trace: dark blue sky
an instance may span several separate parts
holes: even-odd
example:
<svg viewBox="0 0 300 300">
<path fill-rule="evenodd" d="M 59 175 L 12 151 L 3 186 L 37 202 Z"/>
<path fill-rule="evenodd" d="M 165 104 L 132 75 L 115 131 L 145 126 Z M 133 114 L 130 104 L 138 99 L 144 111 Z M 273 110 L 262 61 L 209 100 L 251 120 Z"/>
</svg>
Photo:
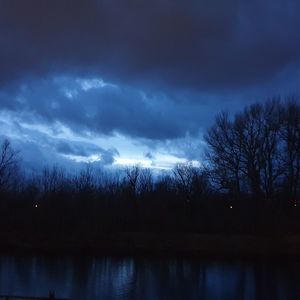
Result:
<svg viewBox="0 0 300 300">
<path fill-rule="evenodd" d="M 139 163 L 147 167 L 168 168 L 178 162 L 189 160 L 201 161 L 201 153 L 204 146 L 201 135 L 212 123 L 216 113 L 223 109 L 234 112 L 255 101 L 263 101 L 273 96 L 299 94 L 300 84 L 300 2 L 296 0 L 208 0 L 204 1 L 184 0 L 87 0 L 83 1 L 41 0 L 0 0 L 0 123 L 1 137 L 9 137 L 22 154 L 24 163 L 32 167 L 38 167 L 44 164 L 58 163 L 71 168 L 79 162 L 93 161 L 97 164 L 106 166 Z"/>
</svg>

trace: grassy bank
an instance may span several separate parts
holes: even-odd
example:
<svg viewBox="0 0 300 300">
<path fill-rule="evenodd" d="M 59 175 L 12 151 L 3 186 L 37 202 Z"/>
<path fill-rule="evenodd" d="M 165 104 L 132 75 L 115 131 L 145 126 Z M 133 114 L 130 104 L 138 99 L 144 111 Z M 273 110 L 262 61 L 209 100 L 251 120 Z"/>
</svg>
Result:
<svg viewBox="0 0 300 300">
<path fill-rule="evenodd" d="M 36 234 L 27 235 L 15 232 L 16 233 L 2 233 L 1 236 L 0 248 L 3 253 L 23 253 L 46 254 L 65 254 L 96 255 L 158 255 L 160 256 L 171 255 L 225 258 L 281 258 L 285 259 L 292 258 L 300 258 L 300 235 L 275 236 L 265 235 L 258 236 L 254 235 L 196 234 L 165 234 L 143 233 L 131 233 L 103 234 L 96 236 L 84 236 L 73 235 L 63 236 L 58 234 L 54 235 Z"/>
</svg>

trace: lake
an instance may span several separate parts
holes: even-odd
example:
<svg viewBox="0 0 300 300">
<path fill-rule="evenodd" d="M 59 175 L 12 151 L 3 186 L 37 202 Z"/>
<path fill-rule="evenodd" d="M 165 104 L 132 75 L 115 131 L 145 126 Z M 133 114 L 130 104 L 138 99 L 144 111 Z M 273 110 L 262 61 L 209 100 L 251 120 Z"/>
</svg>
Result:
<svg viewBox="0 0 300 300">
<path fill-rule="evenodd" d="M 191 259 L 117 258 L 112 257 L 98 258 L 58 257 L 6 256 L 0 256 L 0 294 L 6 294 L 38 296 L 47 296 L 50 290 L 55 290 L 57 296 L 80 300 L 128 299 L 147 300 L 167 299 L 236 300 L 267 300 L 286 299 L 291 300 L 300 299 L 300 262 L 239 262 L 205 261 Z"/>
</svg>

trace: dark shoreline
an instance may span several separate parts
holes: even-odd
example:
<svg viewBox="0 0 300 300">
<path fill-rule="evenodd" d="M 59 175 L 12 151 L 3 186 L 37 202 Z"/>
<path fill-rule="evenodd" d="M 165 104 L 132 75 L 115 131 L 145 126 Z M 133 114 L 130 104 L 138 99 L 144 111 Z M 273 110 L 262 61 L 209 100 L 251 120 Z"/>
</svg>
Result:
<svg viewBox="0 0 300 300">
<path fill-rule="evenodd" d="M 278 236 L 270 235 L 244 235 L 210 234 L 170 234 L 162 233 L 158 234 L 152 233 L 112 233 L 108 234 L 102 234 L 95 237 L 87 237 L 80 239 L 69 236 L 58 236 L 34 235 L 26 236 L 22 234 L 11 236 L 2 234 L 0 244 L 0 253 L 5 254 L 66 255 L 95 256 L 111 255 L 114 256 L 144 256 L 167 257 L 187 257 L 202 258 L 225 259 L 281 259 L 285 260 L 292 259 L 300 259 L 300 235 L 282 235 Z"/>
</svg>

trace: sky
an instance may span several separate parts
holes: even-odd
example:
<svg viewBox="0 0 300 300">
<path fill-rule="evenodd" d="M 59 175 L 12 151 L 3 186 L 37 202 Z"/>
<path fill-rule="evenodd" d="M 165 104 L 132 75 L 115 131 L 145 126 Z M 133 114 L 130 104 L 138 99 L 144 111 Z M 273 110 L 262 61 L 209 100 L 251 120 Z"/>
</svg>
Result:
<svg viewBox="0 0 300 300">
<path fill-rule="evenodd" d="M 0 139 L 9 138 L 13 146 L 20 151 L 23 164 L 29 169 L 35 170 L 47 165 L 56 164 L 72 170 L 89 162 L 101 167 L 114 167 L 139 164 L 144 167 L 158 169 L 169 169 L 178 163 L 189 161 L 201 164 L 205 147 L 203 135 L 212 124 L 217 113 L 225 109 L 233 114 L 252 102 L 262 102 L 272 97 L 299 94 L 300 84 L 300 2 L 296 0 L 126 0 L 0 0 Z"/>
</svg>

